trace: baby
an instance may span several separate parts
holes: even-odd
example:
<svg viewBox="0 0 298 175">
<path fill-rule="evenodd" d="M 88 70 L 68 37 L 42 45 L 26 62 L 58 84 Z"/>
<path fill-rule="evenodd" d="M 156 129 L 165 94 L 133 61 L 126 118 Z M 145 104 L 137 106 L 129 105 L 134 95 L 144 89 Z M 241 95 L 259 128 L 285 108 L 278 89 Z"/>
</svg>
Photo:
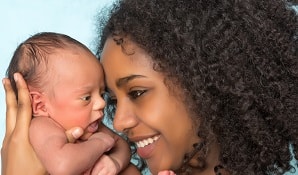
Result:
<svg viewBox="0 0 298 175">
<path fill-rule="evenodd" d="M 45 167 L 48 173 L 53 175 L 58 174 L 68 175 L 81 174 L 104 174 L 108 175 L 117 174 L 128 166 L 131 155 L 129 147 L 125 140 L 121 138 L 101 123 L 104 113 L 105 102 L 103 98 L 105 91 L 104 76 L 102 68 L 99 62 L 89 49 L 81 43 L 68 36 L 62 34 L 45 32 L 46 33 L 39 33 L 29 38 L 18 46 L 10 63 L 7 73 L 16 93 L 16 88 L 13 79 L 13 74 L 19 71 L 27 82 L 31 97 L 33 118 L 31 122 L 29 134 L 31 143 L 38 157 Z M 66 136 L 65 131 L 77 126 L 84 129 L 84 133 L 76 143 L 69 143 Z"/>
</svg>

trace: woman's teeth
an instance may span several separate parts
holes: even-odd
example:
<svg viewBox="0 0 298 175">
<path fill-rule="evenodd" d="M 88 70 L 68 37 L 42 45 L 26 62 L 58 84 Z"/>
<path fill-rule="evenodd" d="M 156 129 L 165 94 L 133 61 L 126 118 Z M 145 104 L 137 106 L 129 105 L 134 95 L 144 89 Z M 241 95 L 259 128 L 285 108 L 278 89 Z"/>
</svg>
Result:
<svg viewBox="0 0 298 175">
<path fill-rule="evenodd" d="M 136 142 L 137 147 L 141 148 L 153 143 L 154 142 L 159 139 L 160 136 L 154 136 L 154 137 L 146 139 Z"/>
</svg>

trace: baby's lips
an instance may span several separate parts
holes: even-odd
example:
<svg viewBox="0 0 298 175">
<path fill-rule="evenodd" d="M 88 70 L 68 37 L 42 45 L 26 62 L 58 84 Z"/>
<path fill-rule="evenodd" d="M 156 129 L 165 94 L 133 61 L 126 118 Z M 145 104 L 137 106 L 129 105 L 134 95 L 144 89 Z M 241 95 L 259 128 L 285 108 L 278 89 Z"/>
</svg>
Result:
<svg viewBox="0 0 298 175">
<path fill-rule="evenodd" d="M 87 131 L 91 133 L 93 133 L 97 131 L 98 129 L 99 124 L 97 123 L 100 121 L 97 120 L 93 122 L 88 126 Z"/>
</svg>

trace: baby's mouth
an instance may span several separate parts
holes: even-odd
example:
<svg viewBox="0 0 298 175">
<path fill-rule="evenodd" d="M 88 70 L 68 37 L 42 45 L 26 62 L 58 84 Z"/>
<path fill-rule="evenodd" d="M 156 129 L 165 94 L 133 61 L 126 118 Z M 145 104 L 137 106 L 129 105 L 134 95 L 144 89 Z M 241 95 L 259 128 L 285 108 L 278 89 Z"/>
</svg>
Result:
<svg viewBox="0 0 298 175">
<path fill-rule="evenodd" d="M 88 125 L 87 129 L 86 127 L 86 132 L 93 133 L 97 131 L 99 126 L 99 121 L 97 120 Z"/>
<path fill-rule="evenodd" d="M 78 140 L 78 142 L 79 142 L 83 141 L 88 140 L 89 137 L 94 133 L 98 131 L 99 124 L 99 120 L 97 120 L 88 125 L 86 129 L 85 128 L 84 133 Z"/>
</svg>

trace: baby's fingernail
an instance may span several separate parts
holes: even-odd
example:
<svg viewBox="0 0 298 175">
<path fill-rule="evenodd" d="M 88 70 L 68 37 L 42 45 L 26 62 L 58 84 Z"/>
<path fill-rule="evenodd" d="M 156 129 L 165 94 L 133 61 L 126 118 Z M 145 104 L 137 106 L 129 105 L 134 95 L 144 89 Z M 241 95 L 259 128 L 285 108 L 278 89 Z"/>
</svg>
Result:
<svg viewBox="0 0 298 175">
<path fill-rule="evenodd" d="M 78 139 L 82 134 L 82 130 L 80 129 L 75 129 L 72 133 L 72 135 L 76 138 L 74 139 Z"/>
</svg>

